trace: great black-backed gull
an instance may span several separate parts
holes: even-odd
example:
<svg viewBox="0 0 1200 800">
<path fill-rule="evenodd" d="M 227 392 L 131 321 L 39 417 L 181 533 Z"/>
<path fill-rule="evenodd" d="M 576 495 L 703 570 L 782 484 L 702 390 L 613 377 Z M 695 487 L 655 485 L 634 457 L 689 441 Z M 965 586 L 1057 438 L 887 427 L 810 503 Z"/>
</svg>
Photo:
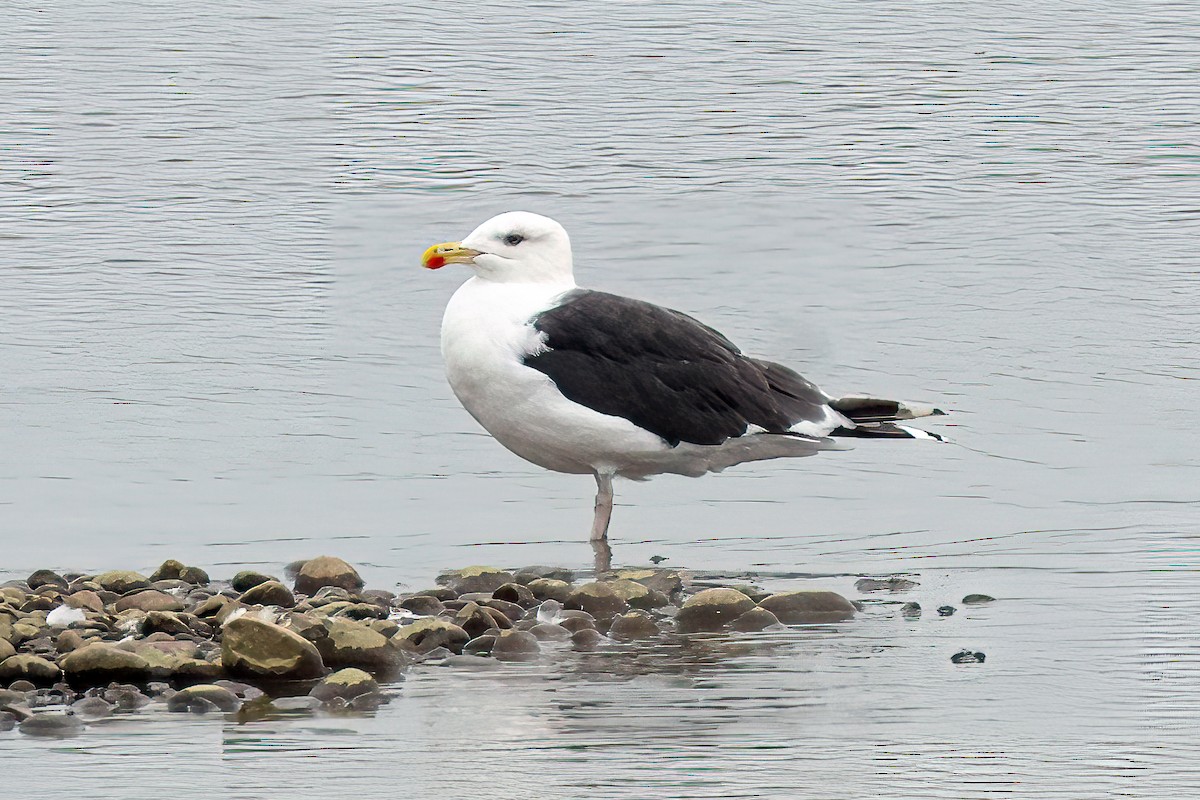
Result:
<svg viewBox="0 0 1200 800">
<path fill-rule="evenodd" d="M 422 265 L 433 270 L 454 262 L 469 265 L 475 274 L 455 292 L 444 313 L 440 343 L 449 385 L 466 410 L 501 444 L 528 461 L 557 472 L 594 475 L 598 487 L 591 538 L 596 547 L 598 567 L 607 568 L 607 532 L 612 512 L 614 475 L 639 480 L 663 473 L 698 476 L 749 461 L 813 455 L 823 450 L 844 449 L 831 437 L 941 438 L 895 422 L 945 413 L 930 406 L 856 396 L 834 398 L 786 366 L 747 356 L 719 332 L 682 313 L 633 299 L 576 286 L 569 238 L 563 227 L 550 218 L 526 212 L 505 212 L 483 223 L 462 241 L 434 245 L 424 252 Z"/>
</svg>

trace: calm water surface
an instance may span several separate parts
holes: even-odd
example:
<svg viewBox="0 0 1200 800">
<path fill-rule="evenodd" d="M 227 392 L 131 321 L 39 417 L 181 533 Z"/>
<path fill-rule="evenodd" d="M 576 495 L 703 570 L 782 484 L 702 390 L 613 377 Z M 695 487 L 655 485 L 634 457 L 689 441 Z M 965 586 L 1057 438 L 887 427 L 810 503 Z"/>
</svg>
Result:
<svg viewBox="0 0 1200 800">
<path fill-rule="evenodd" d="M 0 733 L 0 766 L 101 798 L 150 796 L 169 772 L 173 796 L 209 796 L 382 797 L 1159 797 L 1197 792 L 1199 459 L 1195 432 L 1200 211 L 1200 20 L 1189 3 L 754 3 L 351 4 L 236 2 L 214 8 L 134 2 L 104 8 L 52 0 L 7 11 L 0 60 L 0 576 L 23 576 L 36 568 L 150 568 L 172 556 L 222 575 L 330 551 L 361 565 L 370 585 L 419 589 L 440 569 L 470 563 L 588 565 L 591 481 L 541 472 L 501 449 L 458 407 L 442 378 L 436 340 L 442 307 L 465 275 L 417 268 L 427 244 L 460 237 L 492 213 L 517 207 L 556 216 L 573 233 L 579 282 L 679 307 L 726 332 L 747 351 L 793 364 L 827 388 L 937 401 L 955 413 L 935 426 L 952 444 L 878 444 L 790 463 L 750 465 L 699 481 L 673 477 L 620 486 L 612 536 L 616 560 L 747 575 L 772 588 L 816 584 L 854 593 L 856 575 L 913 573 L 926 608 L 985 591 L 1000 603 L 912 622 L 877 604 L 850 625 L 630 654 L 562 655 L 545 664 L 468 674 L 427 667 L 375 716 L 256 722 L 141 717 L 95 725 L 83 738 L 53 744 Z M 948 656 L 964 645 L 988 652 L 985 666 L 954 668 Z"/>
</svg>

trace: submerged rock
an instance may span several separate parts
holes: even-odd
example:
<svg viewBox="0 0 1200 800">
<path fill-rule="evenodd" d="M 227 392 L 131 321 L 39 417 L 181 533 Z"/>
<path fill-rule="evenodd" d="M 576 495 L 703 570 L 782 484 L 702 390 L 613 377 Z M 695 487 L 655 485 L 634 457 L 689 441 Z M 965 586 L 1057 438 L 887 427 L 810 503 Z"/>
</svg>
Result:
<svg viewBox="0 0 1200 800">
<path fill-rule="evenodd" d="M 939 616 L 947 617 L 951 616 L 958 610 L 954 607 L 949 605 L 945 605 L 937 608 L 937 612 Z"/>
<path fill-rule="evenodd" d="M 368 673 L 362 670 L 354 668 L 346 668 L 328 675 L 309 692 L 310 696 L 314 697 L 323 702 L 336 697 L 341 698 L 347 701 L 369 692 L 376 692 L 380 689 L 377 681 Z"/>
<path fill-rule="evenodd" d="M 460 627 L 446 620 L 434 617 L 426 617 L 400 628 L 393 638 L 399 642 L 408 646 L 418 653 L 427 653 L 438 647 L 444 647 L 454 653 L 461 653 L 463 646 L 471 637 Z"/>
<path fill-rule="evenodd" d="M 982 652 L 964 649 L 951 656 L 952 663 L 959 664 L 982 663 L 986 660 L 986 655 Z"/>
<path fill-rule="evenodd" d="M 676 624 L 679 631 L 684 633 L 719 630 L 754 607 L 754 602 L 743 593 L 731 588 L 713 588 L 704 590 L 687 599 L 676 617 Z"/>
<path fill-rule="evenodd" d="M 491 657 L 501 661 L 527 661 L 536 659 L 540 652 L 540 646 L 537 639 L 532 633 L 516 630 L 504 630 L 498 634 L 491 651 Z"/>
<path fill-rule="evenodd" d="M 758 632 L 781 624 L 780 620 L 770 611 L 765 608 L 755 606 L 733 621 L 730 625 L 732 629 L 741 632 Z"/>
<path fill-rule="evenodd" d="M 887 578 L 862 578 L 855 582 L 855 588 L 861 592 L 885 591 L 896 592 L 909 590 L 918 586 L 917 582 L 897 576 L 892 576 Z"/>
<path fill-rule="evenodd" d="M 590 614 L 598 620 L 608 620 L 629 610 L 629 606 L 623 598 L 606 582 L 596 581 L 578 586 L 568 597 L 564 605 L 567 610 L 581 610 Z"/>
<path fill-rule="evenodd" d="M 991 603 L 995 601 L 994 597 L 984 594 L 973 593 L 963 597 L 961 602 L 965 605 L 975 605 Z"/>
<path fill-rule="evenodd" d="M 855 608 L 846 598 L 834 592 L 826 590 L 802 590 L 774 594 L 761 601 L 760 606 L 771 612 L 785 625 L 800 624 L 828 623 L 849 620 L 855 615 Z"/>
<path fill-rule="evenodd" d="M 901 606 L 900 611 L 901 615 L 911 619 L 920 617 L 922 613 L 922 608 L 918 602 L 906 602 Z"/>
<path fill-rule="evenodd" d="M 248 677 L 287 680 L 307 680 L 324 676 L 325 670 L 321 655 L 313 644 L 296 633 L 274 624 L 243 616 L 233 620 L 224 626 L 221 653 L 222 664 L 232 675 L 244 675 Z"/>
<path fill-rule="evenodd" d="M 648 614 L 642 611 L 633 611 L 614 618 L 609 630 L 609 637 L 618 641 L 629 641 L 659 637 L 661 632 L 655 620 Z"/>
<path fill-rule="evenodd" d="M 227 688 L 212 684 L 201 684 L 188 687 L 177 692 L 167 700 L 167 710 L 176 713 L 192 711 L 196 700 L 201 699 L 205 700 L 212 704 L 216 710 L 227 713 L 235 712 L 242 706 L 242 700 L 233 692 Z"/>
<path fill-rule="evenodd" d="M 35 714 L 19 723 L 19 729 L 22 734 L 39 737 L 56 738 L 65 738 L 77 735 L 83 731 L 83 723 L 72 711 L 63 713 L 41 713 Z"/>
</svg>

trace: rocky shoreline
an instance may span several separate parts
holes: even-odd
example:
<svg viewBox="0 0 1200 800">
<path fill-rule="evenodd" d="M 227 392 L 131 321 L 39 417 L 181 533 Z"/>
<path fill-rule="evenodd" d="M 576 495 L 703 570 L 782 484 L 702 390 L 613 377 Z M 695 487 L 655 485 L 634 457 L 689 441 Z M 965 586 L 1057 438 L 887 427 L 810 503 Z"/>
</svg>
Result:
<svg viewBox="0 0 1200 800">
<path fill-rule="evenodd" d="M 335 557 L 325 556 L 288 565 L 289 585 L 274 576 L 242 570 L 227 581 L 212 581 L 204 570 L 170 560 L 149 576 L 121 569 L 88 576 L 39 570 L 24 580 L 0 584 L 0 688 L 0 729 L 44 736 L 72 736 L 88 722 L 162 702 L 168 711 L 236 713 L 245 719 L 292 712 L 372 710 L 392 699 L 405 670 L 415 663 L 436 661 L 468 666 L 537 660 L 554 647 L 587 650 L 611 644 L 721 631 L 752 632 L 799 624 L 835 623 L 853 619 L 857 606 L 833 591 L 813 590 L 767 593 L 750 586 L 694 586 L 678 571 L 659 569 L 615 570 L 583 583 L 568 569 L 532 566 L 512 572 L 492 567 L 471 567 L 442 573 L 432 589 L 401 593 L 367 588 L 353 566 Z M 896 587 L 863 585 L 865 591 Z"/>
</svg>

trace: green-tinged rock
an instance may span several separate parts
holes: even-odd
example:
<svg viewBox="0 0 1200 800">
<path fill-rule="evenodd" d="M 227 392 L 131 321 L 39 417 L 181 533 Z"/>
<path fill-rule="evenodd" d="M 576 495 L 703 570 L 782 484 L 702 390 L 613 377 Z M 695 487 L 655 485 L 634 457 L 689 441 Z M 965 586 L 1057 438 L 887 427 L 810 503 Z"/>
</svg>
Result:
<svg viewBox="0 0 1200 800">
<path fill-rule="evenodd" d="M 660 630 L 654 619 L 648 614 L 642 611 L 634 611 L 615 618 L 609 630 L 609 637 L 618 641 L 629 641 L 654 638 L 660 634 Z"/>
<path fill-rule="evenodd" d="M 446 620 L 434 617 L 425 617 L 400 628 L 393 638 L 397 642 L 419 653 L 428 652 L 438 647 L 444 647 L 455 653 L 461 653 L 463 646 L 471 637 L 460 627 Z"/>
<path fill-rule="evenodd" d="M 241 602 L 248 605 L 270 605 L 288 608 L 295 606 L 296 602 L 292 592 L 283 584 L 274 580 L 270 580 L 255 585 L 243 592 L 240 598 Z"/>
<path fill-rule="evenodd" d="M 150 589 L 126 595 L 117 600 L 114 606 L 118 612 L 134 609 L 144 611 L 163 611 L 176 612 L 184 610 L 184 605 L 178 598 L 161 591 Z"/>
<path fill-rule="evenodd" d="M 207 586 L 210 582 L 209 574 L 203 568 L 192 566 L 186 566 L 180 572 L 179 579 L 185 583 L 197 586 Z"/>
<path fill-rule="evenodd" d="M 186 567 L 183 563 L 174 559 L 168 559 L 161 564 L 151 575 L 148 579 L 152 582 L 162 580 L 178 580 L 182 571 Z"/>
<path fill-rule="evenodd" d="M 355 569 L 342 559 L 330 556 L 320 556 L 304 563 L 297 574 L 294 586 L 296 592 L 312 596 L 323 587 L 337 587 L 351 593 L 356 593 L 362 590 L 365 584 Z"/>
<path fill-rule="evenodd" d="M 10 656 L 0 663 L 0 681 L 7 682 L 22 680 L 41 686 L 53 684 L 61 678 L 62 670 L 53 662 L 37 656 L 24 654 Z"/>
<path fill-rule="evenodd" d="M 235 591 L 242 593 L 260 584 L 270 581 L 277 580 L 270 576 L 251 570 L 243 570 L 234 575 L 230 584 Z"/>
<path fill-rule="evenodd" d="M 628 604 L 616 593 L 611 585 L 606 582 L 598 581 L 584 584 L 576 588 L 568 597 L 564 605 L 568 609 L 581 610 L 590 614 L 598 620 L 608 620 L 629 610 Z"/>
<path fill-rule="evenodd" d="M 528 587 L 519 583 L 513 582 L 498 587 L 492 594 L 493 599 L 512 603 L 526 609 L 534 606 L 539 602 Z"/>
<path fill-rule="evenodd" d="M 93 581 L 106 590 L 122 595 L 128 592 L 150 588 L 150 582 L 147 577 L 136 572 L 125 570 L 113 570 L 96 575 Z"/>
<path fill-rule="evenodd" d="M 445 607 L 442 601 L 430 595 L 420 594 L 406 598 L 400 602 L 400 607 L 413 613 L 418 615 L 425 616 L 437 615 L 443 611 Z"/>
<path fill-rule="evenodd" d="M 489 566 L 472 566 L 461 569 L 448 571 L 438 576 L 436 580 L 438 584 L 451 587 L 459 594 L 475 592 L 493 592 L 501 586 L 514 581 L 512 573 Z"/>
<path fill-rule="evenodd" d="M 242 706 L 242 701 L 230 690 L 220 686 L 209 684 L 199 684 L 182 689 L 170 697 L 167 702 L 167 710 L 173 712 L 186 712 L 197 698 L 201 698 L 213 704 L 221 711 L 227 713 L 235 712 Z"/>
<path fill-rule="evenodd" d="M 516 582 L 527 585 L 538 579 L 549 579 L 556 580 L 570 584 L 575 580 L 574 572 L 568 568 L 538 565 L 521 568 L 515 574 Z"/>
<path fill-rule="evenodd" d="M 681 592 L 683 587 L 682 577 L 677 571 L 661 569 L 624 569 L 612 573 L 612 578 L 631 580 L 663 594 L 670 598 Z"/>
<path fill-rule="evenodd" d="M 803 590 L 774 594 L 763 600 L 759 605 L 775 614 L 781 623 L 788 625 L 795 624 L 828 623 L 851 619 L 855 613 L 854 606 L 845 598 L 835 592 L 824 590 Z"/>
<path fill-rule="evenodd" d="M 659 591 L 648 587 L 641 583 L 627 579 L 619 578 L 607 582 L 616 594 L 626 601 L 631 608 L 650 610 L 668 605 L 670 601 L 666 595 Z"/>
<path fill-rule="evenodd" d="M 975 593 L 964 596 L 961 602 L 965 605 L 975 605 L 991 603 L 995 601 L 994 597 L 984 594 Z"/>
<path fill-rule="evenodd" d="M 676 617 L 677 628 L 681 632 L 695 632 L 719 630 L 754 607 L 754 602 L 743 593 L 731 588 L 712 588 L 701 591 L 687 599 Z"/>
<path fill-rule="evenodd" d="M 732 622 L 730 626 L 733 630 L 744 632 L 758 632 L 779 624 L 779 619 L 771 612 L 764 608 L 756 607 L 747 611 Z"/>
<path fill-rule="evenodd" d="M 859 591 L 864 593 L 881 591 L 896 592 L 906 591 L 919 586 L 917 582 L 898 576 L 892 576 L 885 578 L 862 578 L 856 581 L 855 588 Z"/>
<path fill-rule="evenodd" d="M 403 665 L 403 653 L 384 636 L 363 623 L 348 619 L 332 618 L 326 624 L 328 635 L 315 643 L 326 665 L 333 668 L 348 666 L 355 666 L 377 671 L 387 671 Z"/>
<path fill-rule="evenodd" d="M 375 678 L 363 670 L 354 668 L 345 668 L 328 675 L 309 692 L 310 696 L 314 697 L 322 701 L 326 701 L 336 697 L 349 700 L 361 695 L 379 690 L 379 686 Z"/>
<path fill-rule="evenodd" d="M 243 616 L 227 622 L 223 630 L 221 654 L 222 665 L 232 675 L 281 680 L 308 680 L 323 677 L 325 670 L 321 655 L 313 644 L 298 634 L 277 625 Z"/>
<path fill-rule="evenodd" d="M 496 640 L 491 650 L 491 657 L 501 661 L 528 661 L 536 659 L 540 652 L 540 646 L 537 638 L 533 633 L 512 629 L 502 631 L 496 636 Z"/>
<path fill-rule="evenodd" d="M 150 665 L 141 655 L 127 651 L 106 643 L 91 643 L 62 657 L 61 666 L 64 674 L 69 682 L 91 685 L 102 685 L 112 682 L 140 683 L 150 679 Z"/>
<path fill-rule="evenodd" d="M 26 580 L 27 585 L 34 591 L 44 586 L 51 586 L 63 590 L 67 589 L 68 583 L 63 577 L 52 571 L 47 569 L 40 569 L 31 574 Z"/>
<path fill-rule="evenodd" d="M 547 578 L 539 578 L 529 582 L 527 586 L 537 601 L 552 599 L 564 604 L 574 589 L 572 585 L 562 580 Z"/>
</svg>

